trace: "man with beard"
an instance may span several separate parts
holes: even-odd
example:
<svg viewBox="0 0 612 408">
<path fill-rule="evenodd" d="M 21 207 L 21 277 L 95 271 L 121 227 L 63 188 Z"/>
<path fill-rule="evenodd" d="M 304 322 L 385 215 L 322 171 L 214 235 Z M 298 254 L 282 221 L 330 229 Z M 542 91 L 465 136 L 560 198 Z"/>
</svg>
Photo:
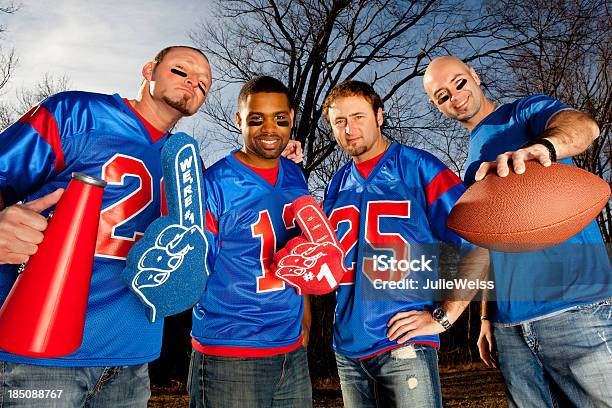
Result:
<svg viewBox="0 0 612 408">
<path fill-rule="evenodd" d="M 48 407 L 53 406 L 146 407 L 150 395 L 147 363 L 160 355 L 163 322 L 149 323 L 143 305 L 120 280 L 128 251 L 151 222 L 160 216 L 162 171 L 160 153 L 170 131 L 180 118 L 195 114 L 204 103 L 212 82 L 210 64 L 201 50 L 185 46 L 173 46 L 162 50 L 142 68 L 143 80 L 136 99 L 78 91 L 62 92 L 45 99 L 0 135 L 0 192 L 4 208 L 0 214 L 0 262 L 16 264 L 27 261 L 42 240 L 47 221 L 39 212 L 55 204 L 71 178 L 72 172 L 81 172 L 109 182 L 104 192 L 82 343 L 79 349 L 70 355 L 56 358 L 35 358 L 0 352 L 0 406 Z M 16 278 L 15 265 L 3 265 L 0 274 L 0 298 L 3 302 Z M 22 398 L 19 390 L 51 390 L 42 398 Z"/>
<path fill-rule="evenodd" d="M 566 406 L 612 406 L 612 355 L 608 342 L 612 335 L 612 270 L 597 224 L 594 220 L 583 230 L 562 244 L 541 250 L 522 253 L 502 253 L 490 251 L 496 300 L 490 312 L 483 303 L 481 332 L 478 344 L 481 356 L 487 365 L 494 365 L 493 351 L 495 342 L 499 353 L 499 364 L 506 383 L 510 405 L 519 407 Z M 546 167 L 556 160 L 572 165 L 571 157 L 583 152 L 599 134 L 597 124 L 585 114 L 575 110 L 546 95 L 532 95 L 497 107 L 480 89 L 480 79 L 474 70 L 455 57 L 445 56 L 432 60 L 424 74 L 424 88 L 431 102 L 446 116 L 457 121 L 471 132 L 465 182 L 471 184 L 484 178 L 488 171 L 495 170 L 501 178 L 513 171 L 519 174 L 525 172 L 525 160 L 536 160 Z"/>
<path fill-rule="evenodd" d="M 444 243 L 463 248 L 466 256 L 459 267 L 458 278 L 476 282 L 486 274 L 487 254 L 485 250 L 471 247 L 447 228 L 446 221 L 451 208 L 466 189 L 459 178 L 439 160 L 425 151 L 385 140 L 382 130 L 384 118 L 382 99 L 368 83 L 348 80 L 333 88 L 325 100 L 322 110 L 340 147 L 351 156 L 351 160 L 336 172 L 325 191 L 324 208 L 346 254 L 345 265 L 348 270 L 336 293 L 337 302 L 333 334 L 333 340 L 345 407 L 442 407 L 437 354 L 440 340 L 438 335 L 451 327 L 475 294 L 474 290 L 453 290 L 438 293 L 429 289 L 438 279 L 439 246 Z M 410 271 L 391 266 L 410 263 Z M 385 266 L 376 260 L 384 257 L 391 261 Z"/>
<path fill-rule="evenodd" d="M 239 92 L 236 122 L 243 136 L 243 146 L 207 169 L 204 175 L 207 215 L 207 232 L 210 246 L 208 287 L 193 311 L 191 374 L 188 385 L 191 407 L 311 407 L 311 389 L 305 348 L 310 322 L 308 303 L 283 281 L 272 274 L 269 269 L 275 250 L 285 245 L 289 239 L 300 233 L 289 210 L 293 200 L 308 193 L 306 181 L 300 168 L 292 162 L 280 156 L 289 140 L 294 117 L 288 89 L 279 81 L 269 76 L 259 76 L 247 82 Z"/>
</svg>

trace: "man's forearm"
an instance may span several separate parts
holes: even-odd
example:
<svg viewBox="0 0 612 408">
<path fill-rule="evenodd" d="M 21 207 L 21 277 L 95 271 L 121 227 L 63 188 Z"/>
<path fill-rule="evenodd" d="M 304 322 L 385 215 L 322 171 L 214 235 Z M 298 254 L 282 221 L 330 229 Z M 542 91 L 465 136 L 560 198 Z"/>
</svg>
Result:
<svg viewBox="0 0 612 408">
<path fill-rule="evenodd" d="M 588 115 L 576 110 L 564 110 L 553 116 L 546 129 L 540 136 L 552 142 L 556 151 L 557 159 L 560 159 L 574 156 L 584 152 L 599 135 L 599 128 L 595 121 L 591 119 Z"/>
<path fill-rule="evenodd" d="M 488 302 L 484 297 L 484 291 L 483 294 L 483 299 L 481 300 L 480 307 L 480 316 L 481 320 L 489 320 L 488 309 Z"/>
<path fill-rule="evenodd" d="M 459 268 L 459 279 L 469 282 L 485 281 L 488 277 L 489 265 L 489 253 L 487 249 L 478 247 L 474 250 L 462 258 Z M 454 323 L 469 304 L 479 290 L 478 285 L 473 285 L 473 288 L 467 288 L 471 285 L 465 285 L 464 289 L 454 288 L 448 294 L 447 299 L 442 304 L 442 308 L 445 310 L 450 321 Z"/>
<path fill-rule="evenodd" d="M 308 295 L 304 295 L 304 311 L 302 321 L 302 325 L 303 329 L 305 332 L 309 332 L 310 330 L 312 318 L 311 309 L 311 305 L 310 296 Z"/>
</svg>

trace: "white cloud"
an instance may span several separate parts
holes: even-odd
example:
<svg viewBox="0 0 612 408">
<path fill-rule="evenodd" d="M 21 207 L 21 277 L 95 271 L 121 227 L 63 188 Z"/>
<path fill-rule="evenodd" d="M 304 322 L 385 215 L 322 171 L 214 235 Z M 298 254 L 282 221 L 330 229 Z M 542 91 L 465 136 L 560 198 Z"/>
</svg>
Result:
<svg viewBox="0 0 612 408">
<path fill-rule="evenodd" d="M 203 0 L 179 0 L 175 1 L 153 0 L 22 0 L 22 8 L 13 15 L 1 17 L 0 24 L 6 25 L 7 31 L 0 44 L 9 47 L 14 47 L 19 58 L 19 65 L 8 87 L 3 89 L 0 98 L 11 100 L 15 98 L 15 90 L 21 87 L 31 87 L 47 73 L 57 76 L 66 75 L 74 89 L 104 93 L 117 93 L 130 99 L 136 95 L 141 79 L 140 71 L 145 62 L 153 58 L 158 51 L 169 45 L 190 44 L 188 32 L 208 17 L 210 2 Z M 199 113 L 193 117 L 182 119 L 175 128 L 197 136 L 206 133 L 206 125 Z M 208 165 L 227 153 L 226 149 L 208 145 L 204 157 Z"/>
<path fill-rule="evenodd" d="M 190 43 L 187 32 L 206 17 L 207 2 L 194 0 L 173 2 L 158 0 L 95 1 L 91 0 L 59 0 L 55 1 L 36 1 L 24 2 L 23 6 L 15 15 L 7 17 L 5 24 L 8 29 L 5 42 L 15 47 L 20 63 L 12 82 L 13 87 L 30 86 L 42 77 L 46 71 L 55 75 L 67 75 L 76 89 L 109 93 L 118 92 L 127 97 L 134 96 L 141 78 L 140 71 L 143 64 L 154 56 L 156 52 L 168 45 Z"/>
</svg>

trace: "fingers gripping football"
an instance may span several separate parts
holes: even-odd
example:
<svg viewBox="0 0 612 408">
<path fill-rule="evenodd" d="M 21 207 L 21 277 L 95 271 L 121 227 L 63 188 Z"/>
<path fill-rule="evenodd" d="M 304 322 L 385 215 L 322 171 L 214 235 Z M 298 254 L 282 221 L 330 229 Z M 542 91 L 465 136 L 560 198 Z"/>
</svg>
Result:
<svg viewBox="0 0 612 408">
<path fill-rule="evenodd" d="M 274 256 L 271 270 L 279 278 L 296 288 L 298 295 L 305 294 L 325 294 L 335 290 L 346 270 L 344 266 L 344 254 L 329 222 L 321 209 L 311 196 L 303 196 L 292 202 L 292 210 L 303 234 L 288 241 L 285 247 L 277 252 Z"/>
</svg>

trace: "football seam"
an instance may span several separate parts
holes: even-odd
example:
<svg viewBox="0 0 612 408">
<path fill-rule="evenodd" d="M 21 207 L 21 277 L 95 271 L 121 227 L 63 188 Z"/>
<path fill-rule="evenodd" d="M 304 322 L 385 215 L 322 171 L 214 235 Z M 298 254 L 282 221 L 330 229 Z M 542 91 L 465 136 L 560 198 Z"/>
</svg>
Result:
<svg viewBox="0 0 612 408">
<path fill-rule="evenodd" d="M 453 227 L 454 230 L 459 233 L 466 233 L 474 235 L 500 236 L 504 236 L 520 234 L 536 232 L 542 230 L 561 225 L 569 222 L 587 212 L 593 208 L 599 206 L 603 201 L 604 203 L 609 200 L 609 195 L 608 197 L 600 201 L 576 215 L 569 218 L 560 222 L 555 223 L 545 226 L 534 229 L 525 230 L 508 233 L 500 233 L 492 232 L 490 233 L 478 232 L 456 228 Z"/>
</svg>

